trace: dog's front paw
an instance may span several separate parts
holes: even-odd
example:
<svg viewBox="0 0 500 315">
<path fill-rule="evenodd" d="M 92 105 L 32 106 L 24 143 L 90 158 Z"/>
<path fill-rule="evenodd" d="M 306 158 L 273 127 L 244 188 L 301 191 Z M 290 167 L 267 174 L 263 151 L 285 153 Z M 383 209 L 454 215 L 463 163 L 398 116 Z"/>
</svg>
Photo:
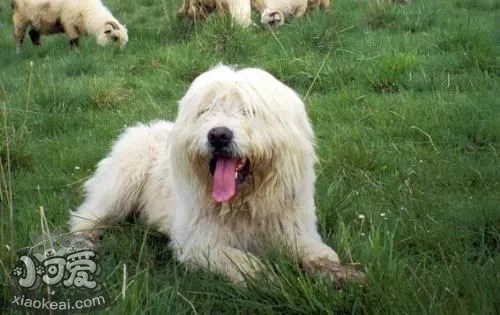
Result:
<svg viewBox="0 0 500 315">
<path fill-rule="evenodd" d="M 99 237 L 93 234 L 89 233 L 78 232 L 73 234 L 69 241 L 69 245 L 74 248 L 77 249 L 89 249 L 93 251 L 97 252 L 99 248 Z"/>
<path fill-rule="evenodd" d="M 316 274 L 323 275 L 331 279 L 338 287 L 342 287 L 348 282 L 363 284 L 366 282 L 366 278 L 363 272 L 357 270 L 351 267 L 343 265 L 337 260 L 331 259 L 324 257 L 318 257 L 314 259 L 307 260 L 303 263 L 303 267 L 305 272 L 311 274 Z"/>
<path fill-rule="evenodd" d="M 324 269 L 319 271 L 325 274 L 333 280 L 337 286 L 342 287 L 347 283 L 352 282 L 350 283 L 355 283 L 362 284 L 366 283 L 366 278 L 364 273 L 353 268 L 336 262 L 330 262 L 325 264 Z"/>
<path fill-rule="evenodd" d="M 225 270 L 226 275 L 235 283 L 245 286 L 248 279 L 257 279 L 262 273 L 265 268 L 262 262 L 257 258 L 249 254 L 242 254 L 245 256 L 235 257 L 232 258 L 230 264 Z"/>
</svg>

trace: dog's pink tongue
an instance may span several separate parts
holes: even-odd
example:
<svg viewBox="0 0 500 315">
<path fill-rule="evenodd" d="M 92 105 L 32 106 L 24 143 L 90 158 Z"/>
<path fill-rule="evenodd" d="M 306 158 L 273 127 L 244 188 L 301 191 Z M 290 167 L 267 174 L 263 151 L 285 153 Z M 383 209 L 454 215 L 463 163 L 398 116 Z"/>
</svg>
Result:
<svg viewBox="0 0 500 315">
<path fill-rule="evenodd" d="M 219 158 L 216 162 L 216 166 L 214 174 L 214 180 L 212 196 L 213 199 L 218 202 L 224 202 L 230 200 L 234 196 L 236 189 L 235 175 L 237 163 L 236 159 L 223 158 Z"/>
</svg>

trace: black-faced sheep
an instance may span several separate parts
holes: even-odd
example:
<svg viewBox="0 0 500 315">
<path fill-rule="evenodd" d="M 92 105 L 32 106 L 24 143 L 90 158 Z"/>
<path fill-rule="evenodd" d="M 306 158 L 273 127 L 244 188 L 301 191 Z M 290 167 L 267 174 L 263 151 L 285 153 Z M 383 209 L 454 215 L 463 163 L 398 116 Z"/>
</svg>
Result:
<svg viewBox="0 0 500 315">
<path fill-rule="evenodd" d="M 12 0 L 13 19 L 14 29 L 14 36 L 16 44 L 16 49 L 19 53 L 27 28 L 30 27 L 29 35 L 33 45 L 40 45 L 40 36 L 61 33 L 66 33 L 70 40 L 71 47 L 78 47 L 78 38 L 86 33 L 96 37 L 97 44 L 104 46 L 112 43 L 116 43 L 122 48 L 128 41 L 128 33 L 126 27 L 118 22 L 100 0 Z"/>
</svg>

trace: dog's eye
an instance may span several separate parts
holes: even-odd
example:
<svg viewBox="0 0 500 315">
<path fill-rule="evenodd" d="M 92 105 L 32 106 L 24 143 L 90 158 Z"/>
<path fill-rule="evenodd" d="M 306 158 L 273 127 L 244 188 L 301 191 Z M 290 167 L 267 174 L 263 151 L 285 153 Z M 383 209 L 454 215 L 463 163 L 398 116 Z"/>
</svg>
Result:
<svg viewBox="0 0 500 315">
<path fill-rule="evenodd" d="M 208 110 L 208 108 L 206 108 L 201 110 L 197 113 L 197 117 L 199 117 L 206 113 Z"/>
<path fill-rule="evenodd" d="M 256 114 L 255 110 L 251 109 L 243 109 L 242 112 L 243 116 L 249 116 L 254 117 Z"/>
</svg>

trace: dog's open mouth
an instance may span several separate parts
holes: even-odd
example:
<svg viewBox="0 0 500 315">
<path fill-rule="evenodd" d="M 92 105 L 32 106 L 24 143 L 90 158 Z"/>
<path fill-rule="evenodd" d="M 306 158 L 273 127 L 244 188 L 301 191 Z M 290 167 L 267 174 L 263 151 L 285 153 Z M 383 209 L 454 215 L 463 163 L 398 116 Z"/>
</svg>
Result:
<svg viewBox="0 0 500 315">
<path fill-rule="evenodd" d="M 214 156 L 209 163 L 210 172 L 213 176 L 213 185 L 212 198 L 217 202 L 226 202 L 233 198 L 236 193 L 237 186 L 245 182 L 250 172 L 250 162 L 245 158 L 239 158 L 228 156 Z"/>
</svg>

